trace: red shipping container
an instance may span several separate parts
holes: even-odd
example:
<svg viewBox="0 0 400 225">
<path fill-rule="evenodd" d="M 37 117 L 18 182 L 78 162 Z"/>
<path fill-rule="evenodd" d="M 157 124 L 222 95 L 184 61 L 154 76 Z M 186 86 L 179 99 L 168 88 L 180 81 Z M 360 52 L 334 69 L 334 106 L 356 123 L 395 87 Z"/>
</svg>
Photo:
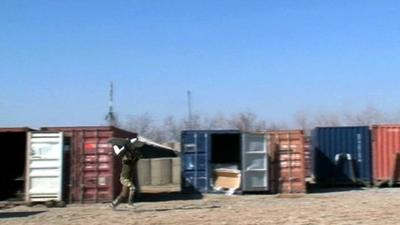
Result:
<svg viewBox="0 0 400 225">
<path fill-rule="evenodd" d="M 290 130 L 288 131 L 275 131 L 267 132 L 269 143 L 270 171 L 271 192 L 276 193 L 306 193 L 306 184 L 305 180 L 306 174 L 305 149 L 305 136 L 303 130 Z"/>
<path fill-rule="evenodd" d="M 64 168 L 69 168 L 69 189 L 67 198 L 70 203 L 86 203 L 109 202 L 113 200 L 119 193 L 121 189 L 121 185 L 119 179 L 121 168 L 121 162 L 114 154 L 111 145 L 107 143 L 108 139 L 116 137 L 123 138 L 135 138 L 137 134 L 133 133 L 109 126 L 96 126 L 92 127 L 46 127 L 41 129 L 44 131 L 52 131 L 63 132 L 65 137 L 70 144 L 70 152 L 69 159 L 66 163 L 70 165 Z"/>
<path fill-rule="evenodd" d="M 379 185 L 386 182 L 392 182 L 396 183 L 400 182 L 400 164 L 399 160 L 400 148 L 400 125 L 375 125 L 372 127 L 373 137 L 372 135 L 373 155 L 373 169 L 374 181 L 375 185 Z"/>
</svg>

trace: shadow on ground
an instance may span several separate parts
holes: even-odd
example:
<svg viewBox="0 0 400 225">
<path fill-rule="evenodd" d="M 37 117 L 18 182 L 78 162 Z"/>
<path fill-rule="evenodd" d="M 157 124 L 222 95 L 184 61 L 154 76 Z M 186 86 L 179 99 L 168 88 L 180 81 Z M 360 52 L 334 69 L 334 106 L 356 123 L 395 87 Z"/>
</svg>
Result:
<svg viewBox="0 0 400 225">
<path fill-rule="evenodd" d="M 143 212 L 153 212 L 153 211 L 157 212 L 161 212 L 177 210 L 190 210 L 207 209 L 215 209 L 220 208 L 222 207 L 217 205 L 203 206 L 196 206 L 192 205 L 194 206 L 186 206 L 170 208 L 166 208 L 150 209 L 137 209 L 134 211 L 138 213 Z"/>
<path fill-rule="evenodd" d="M 18 218 L 27 217 L 35 215 L 46 212 L 47 211 L 34 211 L 32 212 L 0 212 L 0 219 L 11 218 Z"/>
<path fill-rule="evenodd" d="M 171 192 L 162 192 L 160 193 L 142 193 L 138 195 L 135 199 L 135 201 L 142 202 L 158 202 L 167 201 L 186 200 L 198 200 L 203 198 L 203 195 L 200 193 L 191 193 Z"/>
<path fill-rule="evenodd" d="M 134 208 L 118 208 L 114 211 L 127 212 L 143 213 L 148 212 L 162 212 L 179 210 L 182 211 L 189 210 L 193 210 L 212 209 L 217 209 L 222 207 L 219 205 L 200 205 L 193 204 L 184 206 L 186 205 L 176 207 L 156 208 L 144 208 L 135 206 Z"/>
<path fill-rule="evenodd" d="M 341 192 L 358 191 L 364 190 L 367 188 L 363 186 L 346 186 L 332 187 L 326 186 L 328 187 L 320 186 L 312 186 L 307 188 L 308 189 L 307 193 L 310 194 L 316 193 L 314 194 L 323 193 L 334 193 Z"/>
</svg>

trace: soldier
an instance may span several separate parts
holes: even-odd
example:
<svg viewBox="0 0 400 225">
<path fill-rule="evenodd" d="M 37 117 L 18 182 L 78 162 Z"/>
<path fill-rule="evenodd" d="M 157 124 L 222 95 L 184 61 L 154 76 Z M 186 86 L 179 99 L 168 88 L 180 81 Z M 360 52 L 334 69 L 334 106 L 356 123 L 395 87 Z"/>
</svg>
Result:
<svg viewBox="0 0 400 225">
<path fill-rule="evenodd" d="M 118 197 L 112 202 L 110 206 L 114 209 L 122 202 L 128 198 L 128 206 L 133 206 L 135 192 L 135 188 L 139 188 L 137 182 L 138 181 L 136 168 L 137 166 L 137 162 L 142 156 L 141 151 L 138 149 L 145 144 L 136 138 L 131 140 L 120 138 L 114 138 L 109 141 L 113 146 L 114 151 L 118 157 L 120 157 L 122 161 L 122 168 L 120 176 L 120 181 L 122 185 L 122 190 Z"/>
</svg>

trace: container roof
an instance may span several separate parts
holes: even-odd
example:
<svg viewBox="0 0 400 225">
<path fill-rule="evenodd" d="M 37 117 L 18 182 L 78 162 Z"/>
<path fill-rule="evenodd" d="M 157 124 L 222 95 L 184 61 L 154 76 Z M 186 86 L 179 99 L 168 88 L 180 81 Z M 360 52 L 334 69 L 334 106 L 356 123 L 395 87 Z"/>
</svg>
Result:
<svg viewBox="0 0 400 225">
<path fill-rule="evenodd" d="M 25 132 L 34 131 L 34 129 L 27 127 L 0 127 L 0 132 Z"/>
<path fill-rule="evenodd" d="M 57 127 L 55 126 L 53 127 L 42 127 L 39 129 L 46 131 L 55 131 L 53 130 L 60 131 L 64 131 L 83 130 L 88 131 L 92 130 L 94 131 L 103 130 L 117 130 L 129 133 L 136 134 L 137 136 L 137 133 L 124 130 L 123 129 L 112 126 L 61 126 Z"/>
<path fill-rule="evenodd" d="M 304 133 L 304 130 L 299 129 L 297 130 L 269 130 L 265 133 Z"/>
<path fill-rule="evenodd" d="M 120 129 L 113 126 L 51 126 L 47 127 L 41 127 L 42 130 L 60 129 L 66 130 L 70 130 L 74 129 L 79 130 L 97 130 L 101 129 L 103 130 L 116 129 Z"/>
<path fill-rule="evenodd" d="M 315 129 L 324 128 L 330 128 L 328 129 L 335 128 L 339 128 L 337 129 L 342 128 L 369 128 L 369 126 L 367 125 L 350 125 L 346 126 L 319 126 L 315 127 Z"/>
<path fill-rule="evenodd" d="M 373 124 L 372 127 L 400 127 L 400 124 Z"/>
<path fill-rule="evenodd" d="M 198 130 L 182 130 L 182 132 L 201 132 L 218 133 L 241 133 L 241 131 L 240 130 L 232 129 L 218 129 L 212 130 L 200 129 Z"/>
</svg>

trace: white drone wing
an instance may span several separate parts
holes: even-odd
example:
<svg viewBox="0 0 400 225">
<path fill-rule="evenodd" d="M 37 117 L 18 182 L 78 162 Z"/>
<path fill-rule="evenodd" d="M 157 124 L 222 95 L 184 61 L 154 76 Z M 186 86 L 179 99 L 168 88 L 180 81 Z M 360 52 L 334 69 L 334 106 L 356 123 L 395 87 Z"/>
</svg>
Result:
<svg viewBox="0 0 400 225">
<path fill-rule="evenodd" d="M 138 138 L 134 138 L 129 141 L 135 146 L 133 147 L 139 148 L 145 145 L 146 145 L 163 148 L 165 149 L 169 149 L 173 150 L 173 149 L 167 146 L 162 145 L 157 143 L 153 141 L 140 136 L 136 137 Z M 113 145 L 113 149 L 116 155 L 118 155 L 126 148 L 124 147 L 119 148 L 117 145 Z"/>
<path fill-rule="evenodd" d="M 141 136 L 139 136 L 136 138 L 131 139 L 131 143 L 134 143 L 136 147 L 138 144 L 140 148 L 141 147 L 144 145 L 147 145 L 161 148 L 173 150 L 173 149 L 167 146 L 159 144 L 149 139 L 145 138 Z"/>
<path fill-rule="evenodd" d="M 119 148 L 117 145 L 113 145 L 113 149 L 116 155 L 118 155 L 125 149 L 124 145 L 122 148 Z"/>
</svg>

